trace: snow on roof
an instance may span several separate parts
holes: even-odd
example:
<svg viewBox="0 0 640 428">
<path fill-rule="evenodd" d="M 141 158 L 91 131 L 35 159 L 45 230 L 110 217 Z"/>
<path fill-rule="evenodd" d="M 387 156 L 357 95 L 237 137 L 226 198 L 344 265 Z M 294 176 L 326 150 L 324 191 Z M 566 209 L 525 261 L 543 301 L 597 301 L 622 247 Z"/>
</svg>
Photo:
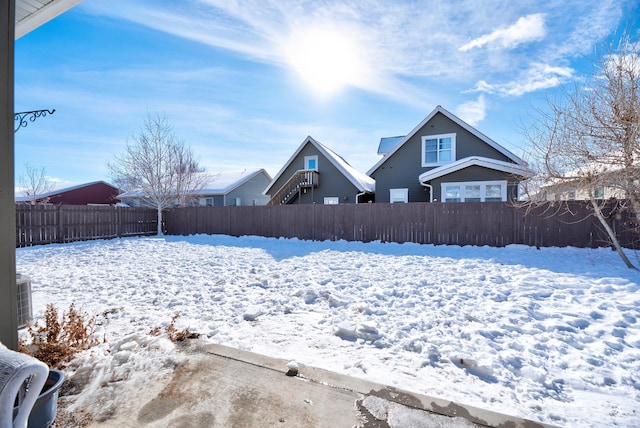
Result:
<svg viewBox="0 0 640 428">
<path fill-rule="evenodd" d="M 327 147 L 317 141 L 319 146 L 325 149 L 327 157 L 334 162 L 334 164 L 360 191 L 375 192 L 375 180 L 367 175 L 356 170 L 345 160 L 340 156 Z"/>
<path fill-rule="evenodd" d="M 271 178 L 264 169 L 260 168 L 248 169 L 241 170 L 220 172 L 211 174 L 211 179 L 199 193 L 204 194 L 226 194 L 263 172 L 269 180 Z"/>
<path fill-rule="evenodd" d="M 53 187 L 51 191 L 42 193 L 32 197 L 22 196 L 16 196 L 15 199 L 16 202 L 23 202 L 30 201 L 34 199 L 40 199 L 55 196 L 59 194 L 102 183 L 108 186 L 115 188 L 116 187 L 112 185 L 103 181 L 93 181 L 95 182 L 81 183 L 57 182 L 53 184 Z M 16 195 L 24 192 L 24 189 L 20 188 L 16 188 L 15 191 Z"/>
<path fill-rule="evenodd" d="M 312 144 L 361 192 L 375 192 L 375 180 L 367 175 L 356 170 L 343 158 L 324 145 L 320 143 L 310 136 L 307 136 L 301 145 L 297 149 L 272 180 L 263 193 L 268 194 L 272 187 L 304 147 L 308 143 Z"/>
<path fill-rule="evenodd" d="M 524 177 L 531 177 L 533 174 L 531 170 L 521 165 L 502 161 L 490 158 L 475 156 L 471 156 L 459 160 L 430 170 L 420 175 L 419 178 L 420 183 L 424 183 L 434 179 L 460 170 L 475 165 L 500 171 Z"/>
<path fill-rule="evenodd" d="M 391 151 L 385 154 L 366 174 L 370 175 L 373 173 L 394 153 L 401 147 L 423 127 L 428 122 L 438 113 L 442 114 L 504 155 L 519 165 L 526 166 L 526 162 L 493 140 L 459 118 L 441 106 L 439 105 L 408 134 L 404 137 L 393 147 Z"/>
<path fill-rule="evenodd" d="M 262 168 L 255 168 L 253 169 L 248 169 L 229 171 L 224 171 L 216 173 L 206 173 L 209 177 L 208 181 L 202 189 L 195 193 L 199 195 L 223 195 L 227 194 L 236 188 L 247 182 L 259 174 L 264 173 L 269 180 L 270 178 L 269 174 Z M 137 190 L 123 193 L 117 196 L 121 199 L 124 198 L 143 197 L 143 193 Z"/>
<path fill-rule="evenodd" d="M 377 154 L 384 155 L 390 151 L 399 143 L 406 137 L 402 136 L 396 136 L 394 137 L 382 137 L 379 144 Z"/>
<path fill-rule="evenodd" d="M 590 162 L 565 172 L 562 177 L 555 177 L 547 178 L 545 183 L 541 188 L 547 188 L 551 187 L 579 181 L 588 177 L 597 178 L 601 183 L 605 183 L 609 185 L 619 184 L 621 179 L 620 177 L 624 172 L 625 167 L 620 163 L 613 163 L 610 158 L 604 159 Z"/>
</svg>

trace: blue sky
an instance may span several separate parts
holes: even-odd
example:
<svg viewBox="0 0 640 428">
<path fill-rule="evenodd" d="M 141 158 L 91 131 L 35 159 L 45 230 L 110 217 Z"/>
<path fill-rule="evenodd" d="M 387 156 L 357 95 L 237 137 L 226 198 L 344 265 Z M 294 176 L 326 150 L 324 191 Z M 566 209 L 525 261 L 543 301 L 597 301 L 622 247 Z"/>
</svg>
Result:
<svg viewBox="0 0 640 428">
<path fill-rule="evenodd" d="M 183 0 L 87 0 L 15 42 L 15 111 L 56 108 L 55 114 L 35 121 L 15 134 L 16 176 L 24 174 L 25 164 L 45 168 L 51 180 L 72 183 L 111 179 L 106 166 L 140 128 L 147 114 L 166 115 L 177 136 L 190 146 L 209 172 L 261 167 L 274 176 L 308 135 L 328 146 L 364 173 L 380 159 L 376 153 L 379 137 L 405 135 L 439 104 L 521 157 L 529 150 L 521 133 L 536 106 L 544 106 L 546 98 L 590 72 L 596 49 L 627 26 L 640 11 L 638 1 L 608 0 L 429 1 Z"/>
</svg>

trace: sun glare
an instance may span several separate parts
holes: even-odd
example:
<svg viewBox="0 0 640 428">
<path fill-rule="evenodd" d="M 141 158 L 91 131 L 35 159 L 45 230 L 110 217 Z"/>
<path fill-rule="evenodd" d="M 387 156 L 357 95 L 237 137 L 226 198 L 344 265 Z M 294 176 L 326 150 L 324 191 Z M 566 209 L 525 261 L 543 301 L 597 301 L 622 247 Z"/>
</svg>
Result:
<svg viewBox="0 0 640 428">
<path fill-rule="evenodd" d="M 366 74 L 366 68 L 361 52 L 356 41 L 335 29 L 325 29 L 315 28 L 296 31 L 292 34 L 287 47 L 287 59 L 292 67 L 309 86 L 313 92 L 321 96 L 326 97 L 333 95 L 349 85 L 361 84 Z"/>
</svg>

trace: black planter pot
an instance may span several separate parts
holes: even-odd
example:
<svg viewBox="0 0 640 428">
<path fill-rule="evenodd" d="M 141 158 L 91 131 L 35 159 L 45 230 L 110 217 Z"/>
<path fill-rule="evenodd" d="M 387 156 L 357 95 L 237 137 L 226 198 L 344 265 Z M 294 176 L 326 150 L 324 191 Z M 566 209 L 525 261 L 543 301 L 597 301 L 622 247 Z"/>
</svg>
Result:
<svg viewBox="0 0 640 428">
<path fill-rule="evenodd" d="M 31 411 L 28 421 L 28 428 L 49 428 L 55 419 L 57 411 L 57 403 L 59 394 L 59 390 L 64 380 L 64 374 L 61 370 L 50 369 L 47 380 Z M 18 411 L 18 407 L 13 408 L 14 418 Z"/>
</svg>

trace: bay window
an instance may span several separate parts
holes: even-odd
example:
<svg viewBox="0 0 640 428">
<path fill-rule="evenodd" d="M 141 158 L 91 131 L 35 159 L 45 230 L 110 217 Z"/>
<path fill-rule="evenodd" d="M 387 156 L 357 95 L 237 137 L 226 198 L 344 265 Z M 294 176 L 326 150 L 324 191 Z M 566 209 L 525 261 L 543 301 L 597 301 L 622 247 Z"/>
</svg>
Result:
<svg viewBox="0 0 640 428">
<path fill-rule="evenodd" d="M 443 202 L 499 202 L 507 200 L 507 180 L 502 181 L 472 182 L 448 183 L 442 183 L 441 188 Z"/>
</svg>

